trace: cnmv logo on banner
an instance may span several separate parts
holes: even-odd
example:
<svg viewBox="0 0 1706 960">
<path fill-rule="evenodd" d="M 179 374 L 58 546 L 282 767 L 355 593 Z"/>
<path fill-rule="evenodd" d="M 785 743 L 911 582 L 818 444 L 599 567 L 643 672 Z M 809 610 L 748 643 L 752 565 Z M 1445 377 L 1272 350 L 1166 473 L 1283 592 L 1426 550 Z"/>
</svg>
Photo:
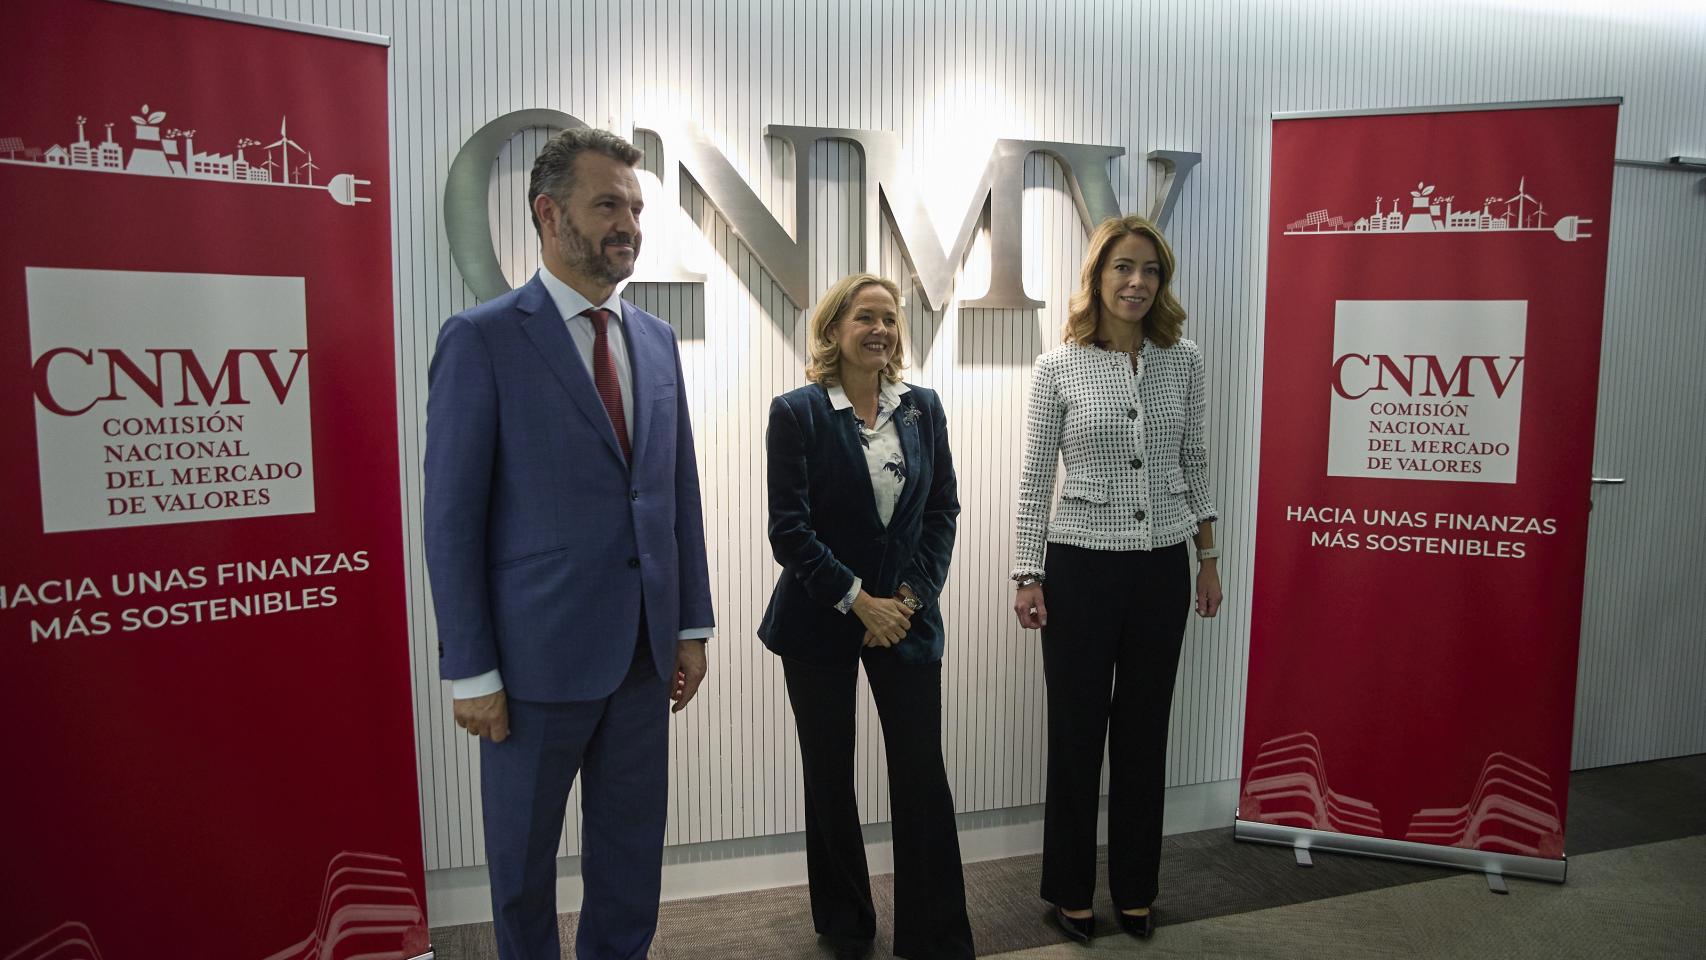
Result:
<svg viewBox="0 0 1706 960">
<path fill-rule="evenodd" d="M 32 357 L 31 369 L 44 533 L 313 512 L 314 500 L 304 282 L 302 278 L 97 270 L 29 268 L 26 272 Z"/>
<path fill-rule="evenodd" d="M 1517 480 L 1527 308 L 1526 301 L 1339 301 L 1336 306 L 1331 376 L 1328 476 L 1383 477 L 1514 484 Z"/>
</svg>

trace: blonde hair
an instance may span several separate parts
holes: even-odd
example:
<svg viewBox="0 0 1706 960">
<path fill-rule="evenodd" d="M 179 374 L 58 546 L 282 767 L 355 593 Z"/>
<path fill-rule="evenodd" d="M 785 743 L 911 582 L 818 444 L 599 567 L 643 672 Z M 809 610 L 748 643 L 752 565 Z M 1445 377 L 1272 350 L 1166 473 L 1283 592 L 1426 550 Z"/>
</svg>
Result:
<svg viewBox="0 0 1706 960">
<path fill-rule="evenodd" d="M 1160 284 L 1154 302 L 1142 321 L 1143 335 L 1161 347 L 1170 347 L 1180 339 L 1187 314 L 1169 287 L 1175 272 L 1174 254 L 1158 228 L 1146 218 L 1136 215 L 1105 219 L 1091 235 L 1088 250 L 1081 269 L 1080 287 L 1070 299 L 1068 318 L 1063 330 L 1063 341 L 1088 346 L 1095 344 L 1101 307 L 1099 291 L 1101 277 L 1113 245 L 1127 236 L 1137 235 L 1149 239 L 1155 246 L 1161 270 Z"/>
<path fill-rule="evenodd" d="M 855 296 L 865 287 L 873 284 L 883 287 L 894 299 L 897 319 L 895 345 L 888 362 L 880 373 L 890 383 L 900 382 L 900 372 L 905 366 L 905 347 L 907 339 L 907 327 L 899 287 L 895 282 L 871 273 L 856 273 L 839 280 L 828 289 L 813 309 L 808 328 L 808 361 L 805 372 L 807 379 L 825 386 L 839 384 L 840 350 L 834 332 L 837 323 L 843 318 Z"/>
</svg>

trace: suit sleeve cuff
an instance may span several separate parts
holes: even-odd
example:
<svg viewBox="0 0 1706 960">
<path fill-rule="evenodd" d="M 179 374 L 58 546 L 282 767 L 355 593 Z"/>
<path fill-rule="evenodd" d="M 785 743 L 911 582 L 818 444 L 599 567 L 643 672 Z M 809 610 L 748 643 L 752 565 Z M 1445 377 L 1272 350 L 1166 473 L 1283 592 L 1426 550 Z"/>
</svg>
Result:
<svg viewBox="0 0 1706 960">
<path fill-rule="evenodd" d="M 678 634 L 678 640 L 708 640 L 714 637 L 714 627 L 695 627 L 681 629 Z"/>
<path fill-rule="evenodd" d="M 451 680 L 453 699 L 468 699 L 491 694 L 504 689 L 500 670 L 495 669 L 474 677 Z"/>
<path fill-rule="evenodd" d="M 849 612 L 862 587 L 862 579 L 855 575 L 850 588 L 844 597 L 834 606 L 838 612 L 845 614 Z"/>
</svg>

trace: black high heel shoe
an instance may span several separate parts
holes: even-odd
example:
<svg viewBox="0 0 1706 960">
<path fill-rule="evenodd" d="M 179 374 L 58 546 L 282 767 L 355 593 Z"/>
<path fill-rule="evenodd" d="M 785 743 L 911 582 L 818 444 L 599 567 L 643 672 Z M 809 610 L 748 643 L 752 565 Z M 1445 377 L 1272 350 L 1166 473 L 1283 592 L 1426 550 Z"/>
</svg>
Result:
<svg viewBox="0 0 1706 960">
<path fill-rule="evenodd" d="M 1071 940 L 1084 944 L 1089 944 L 1094 935 L 1095 919 L 1093 913 L 1090 917 L 1077 918 L 1068 916 L 1061 907 L 1056 906 L 1053 915 L 1056 924 Z"/>
<path fill-rule="evenodd" d="M 1123 911 L 1117 912 L 1118 921 L 1122 930 L 1129 935 L 1139 939 L 1148 940 L 1153 936 L 1154 928 L 1154 913 L 1152 909 L 1140 915 L 1127 914 Z"/>
<path fill-rule="evenodd" d="M 819 934 L 818 941 L 820 946 L 829 948 L 835 960 L 866 960 L 872 956 L 874 945 L 874 939 L 838 937 Z"/>
</svg>

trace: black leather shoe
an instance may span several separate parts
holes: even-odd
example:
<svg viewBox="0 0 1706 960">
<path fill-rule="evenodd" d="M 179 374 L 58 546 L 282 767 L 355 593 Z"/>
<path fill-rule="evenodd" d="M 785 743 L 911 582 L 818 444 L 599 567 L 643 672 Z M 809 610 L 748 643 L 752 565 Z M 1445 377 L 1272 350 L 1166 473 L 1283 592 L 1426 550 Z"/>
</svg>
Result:
<svg viewBox="0 0 1706 960">
<path fill-rule="evenodd" d="M 1068 916 L 1061 907 L 1056 906 L 1053 915 L 1055 923 L 1071 940 L 1088 945 L 1094 935 L 1095 921 L 1094 915 L 1088 917 L 1078 918 Z"/>
<path fill-rule="evenodd" d="M 1154 930 L 1154 913 L 1152 909 L 1141 915 L 1132 915 L 1121 911 L 1117 913 L 1118 921 L 1122 930 L 1132 937 L 1146 940 L 1152 937 Z"/>
</svg>

